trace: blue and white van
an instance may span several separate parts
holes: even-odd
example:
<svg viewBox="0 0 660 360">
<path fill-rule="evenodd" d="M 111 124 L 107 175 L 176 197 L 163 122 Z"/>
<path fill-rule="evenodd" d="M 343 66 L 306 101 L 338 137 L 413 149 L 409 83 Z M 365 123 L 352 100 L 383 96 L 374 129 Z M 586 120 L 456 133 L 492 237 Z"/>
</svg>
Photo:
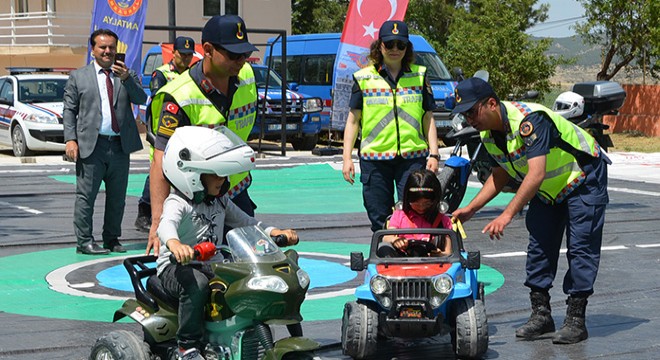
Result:
<svg viewBox="0 0 660 360">
<path fill-rule="evenodd" d="M 286 89 L 285 128 L 287 142 L 291 143 L 294 150 L 311 150 L 315 148 L 321 131 L 320 112 L 322 108 L 320 98 Z M 282 132 L 282 84 L 281 77 L 274 71 L 262 65 L 253 64 L 259 100 L 259 108 L 258 115 L 250 135 L 250 139 L 262 137 L 267 140 L 277 140 L 281 138 Z M 144 57 L 141 72 L 143 89 L 151 96 L 149 85 L 153 71 L 163 65 L 162 45 L 156 45 L 149 49 Z M 141 119 L 145 119 L 146 106 L 140 106 L 140 113 Z M 268 91 L 266 95 L 266 85 L 268 77 Z M 196 54 L 200 60 L 201 55 Z"/>
<path fill-rule="evenodd" d="M 331 127 L 332 85 L 334 74 L 335 58 L 339 47 L 341 33 L 324 33 L 320 34 L 292 35 L 287 37 L 287 68 L 286 79 L 290 88 L 322 99 L 324 107 L 321 113 L 321 124 L 323 129 L 340 130 Z M 457 83 L 452 77 L 436 52 L 422 36 L 416 35 L 411 35 L 410 40 L 413 44 L 416 55 L 416 63 L 427 67 L 427 73 L 432 87 L 437 108 L 434 113 L 434 117 L 439 137 L 443 138 L 451 128 L 450 110 L 445 109 L 444 104 L 445 98 L 453 93 Z M 282 61 L 281 38 L 268 40 L 268 46 L 272 48 L 272 69 L 279 69 Z M 265 53 L 264 64 L 269 65 L 269 48 Z"/>
</svg>

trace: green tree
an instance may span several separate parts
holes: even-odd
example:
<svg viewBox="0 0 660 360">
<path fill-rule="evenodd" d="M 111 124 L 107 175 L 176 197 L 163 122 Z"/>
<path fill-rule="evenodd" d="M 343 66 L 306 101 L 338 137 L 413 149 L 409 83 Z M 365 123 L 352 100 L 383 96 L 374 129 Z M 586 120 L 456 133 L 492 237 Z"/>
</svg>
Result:
<svg viewBox="0 0 660 360">
<path fill-rule="evenodd" d="M 545 19 L 545 8 L 541 7 L 539 12 L 531 8 L 536 1 L 525 0 L 505 2 L 494 0 L 471 1 L 469 5 L 459 7 L 454 14 L 454 19 L 450 27 L 446 45 L 442 49 L 443 60 L 450 66 L 460 66 L 468 76 L 477 70 L 484 69 L 490 72 L 490 81 L 498 95 L 504 99 L 510 95 L 517 96 L 531 89 L 538 90 L 542 95 L 551 89 L 550 77 L 555 73 L 556 66 L 567 61 L 562 58 L 549 57 L 544 54 L 551 44 L 551 39 L 534 40 L 523 31 L 535 24 L 530 19 L 530 14 L 539 20 Z"/>
<path fill-rule="evenodd" d="M 659 7 L 657 0 L 580 0 L 585 10 L 585 22 L 576 25 L 576 31 L 587 43 L 599 45 L 602 49 L 602 57 L 601 68 L 596 76 L 598 80 L 609 80 L 626 67 L 640 67 L 646 72 L 649 64 L 655 64 L 660 54 L 658 50 Z M 653 73 L 657 78 L 657 73 Z"/>
<path fill-rule="evenodd" d="M 348 8 L 349 0 L 291 0 L 292 10 L 292 34 L 298 34 L 340 32 L 342 31 Z"/>
</svg>

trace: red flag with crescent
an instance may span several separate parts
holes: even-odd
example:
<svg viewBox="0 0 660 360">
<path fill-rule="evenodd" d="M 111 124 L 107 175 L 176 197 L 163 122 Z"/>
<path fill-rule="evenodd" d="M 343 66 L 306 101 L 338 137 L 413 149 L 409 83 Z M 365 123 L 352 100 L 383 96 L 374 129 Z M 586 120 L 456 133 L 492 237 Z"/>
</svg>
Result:
<svg viewBox="0 0 660 360">
<path fill-rule="evenodd" d="M 378 38 L 379 29 L 384 22 L 390 20 L 403 20 L 408 6 L 408 0 L 350 0 L 346 20 L 341 37 L 334 68 L 332 113 L 331 128 L 340 130 L 344 128 L 349 110 L 349 102 L 353 81 L 352 74 L 368 64 L 367 57 L 371 43 Z"/>
</svg>

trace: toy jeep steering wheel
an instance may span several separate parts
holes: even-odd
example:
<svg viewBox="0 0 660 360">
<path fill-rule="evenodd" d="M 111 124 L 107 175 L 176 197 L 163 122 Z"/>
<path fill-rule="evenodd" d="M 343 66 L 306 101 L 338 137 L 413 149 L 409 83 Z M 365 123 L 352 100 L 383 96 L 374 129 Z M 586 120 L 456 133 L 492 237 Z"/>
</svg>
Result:
<svg viewBox="0 0 660 360">
<path fill-rule="evenodd" d="M 432 251 L 436 251 L 438 249 L 436 244 L 437 242 L 437 237 L 433 237 L 432 239 L 428 241 L 424 240 L 406 239 L 407 243 L 407 248 L 404 250 L 395 247 L 396 250 L 403 255 L 411 257 L 424 257 L 429 255 Z"/>
</svg>

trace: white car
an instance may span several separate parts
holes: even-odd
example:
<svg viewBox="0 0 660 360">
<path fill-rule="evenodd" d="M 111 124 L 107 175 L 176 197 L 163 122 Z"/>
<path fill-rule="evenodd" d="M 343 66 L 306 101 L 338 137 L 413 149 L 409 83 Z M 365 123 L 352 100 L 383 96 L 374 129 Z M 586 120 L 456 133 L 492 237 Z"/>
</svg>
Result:
<svg viewBox="0 0 660 360">
<path fill-rule="evenodd" d="M 41 72 L 45 69 L 23 69 L 9 68 L 10 75 L 0 77 L 0 144 L 12 147 L 14 156 L 19 157 L 31 155 L 38 151 L 64 151 L 65 147 L 64 141 L 62 115 L 64 89 L 69 76 L 62 74 L 44 73 L 34 74 L 34 72 Z"/>
</svg>

